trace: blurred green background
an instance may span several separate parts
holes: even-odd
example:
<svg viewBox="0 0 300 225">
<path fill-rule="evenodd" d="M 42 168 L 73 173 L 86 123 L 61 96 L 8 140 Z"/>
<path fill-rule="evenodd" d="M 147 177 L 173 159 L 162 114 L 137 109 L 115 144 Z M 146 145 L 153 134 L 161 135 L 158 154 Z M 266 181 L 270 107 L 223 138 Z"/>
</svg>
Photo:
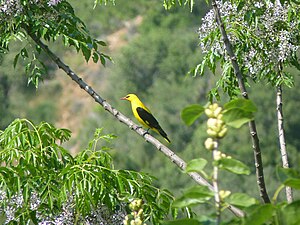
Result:
<svg viewBox="0 0 300 225">
<path fill-rule="evenodd" d="M 145 0 L 133 1 L 118 0 L 115 5 L 98 6 L 93 10 L 93 1 L 70 0 L 77 14 L 85 23 L 94 36 L 107 42 L 108 46 L 101 51 L 113 57 L 113 62 L 108 62 L 106 68 L 99 64 L 86 63 L 81 55 L 56 43 L 47 43 L 53 51 L 105 99 L 116 108 L 129 117 L 133 118 L 129 104 L 119 99 L 129 93 L 136 93 L 151 110 L 173 142 L 168 146 L 186 161 L 200 156 L 211 161 L 211 154 L 205 150 L 203 144 L 206 137 L 204 116 L 191 127 L 187 127 L 180 118 L 181 110 L 190 104 L 207 104 L 207 91 L 213 87 L 220 73 L 212 74 L 208 72 L 204 77 L 191 77 L 186 73 L 201 61 L 201 52 L 198 42 L 197 30 L 201 23 L 201 19 L 208 10 L 206 4 L 196 5 L 191 14 L 189 7 L 176 8 L 166 12 L 161 2 Z M 113 133 L 119 137 L 112 143 L 112 154 L 117 169 L 130 169 L 148 172 L 157 178 L 156 184 L 163 188 L 167 188 L 177 195 L 194 182 L 181 171 L 152 146 L 107 113 L 50 61 L 46 56 L 42 56 L 49 70 L 38 90 L 27 84 L 27 80 L 21 60 L 13 69 L 13 60 L 23 43 L 16 42 L 10 46 L 11 52 L 0 59 L 1 70 L 0 77 L 0 129 L 4 129 L 14 118 L 25 117 L 37 123 L 44 120 L 53 123 L 58 127 L 69 128 L 73 133 L 72 138 L 66 147 L 74 154 L 87 146 L 88 141 L 92 139 L 96 127 L 104 127 L 104 133 Z M 268 191 L 271 197 L 278 185 L 275 170 L 276 165 L 281 165 L 277 134 L 276 111 L 276 89 L 265 83 L 251 83 L 248 89 L 251 97 L 258 109 L 256 116 Z M 250 176 L 240 176 L 222 172 L 220 176 L 222 189 L 228 189 L 234 192 L 245 192 L 258 198 L 252 147 L 247 125 L 238 130 L 231 129 L 221 144 L 221 150 L 227 154 L 244 162 L 253 170 Z M 299 165 L 300 140 L 299 136 L 300 124 L 299 77 L 295 70 L 291 72 L 295 75 L 295 87 L 291 89 L 284 88 L 284 110 L 287 144 L 291 165 Z M 224 95 L 221 102 L 228 100 Z M 163 139 L 154 134 L 159 139 Z"/>
</svg>

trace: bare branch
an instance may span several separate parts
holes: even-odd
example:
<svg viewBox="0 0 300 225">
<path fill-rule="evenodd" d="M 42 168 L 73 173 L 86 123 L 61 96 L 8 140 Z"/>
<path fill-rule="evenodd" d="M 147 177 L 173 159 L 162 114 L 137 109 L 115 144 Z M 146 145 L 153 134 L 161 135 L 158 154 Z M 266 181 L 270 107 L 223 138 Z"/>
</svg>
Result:
<svg viewBox="0 0 300 225">
<path fill-rule="evenodd" d="M 258 134 L 257 135 L 256 124 L 254 120 L 249 122 L 249 128 L 252 140 L 254 155 L 256 171 L 257 181 L 261 198 L 262 198 L 265 203 L 269 203 L 270 201 L 266 188 L 264 179 L 264 175 L 260 148 Z M 249 98 L 245 85 L 242 74 L 241 72 L 238 64 L 231 44 L 229 40 L 223 24 L 221 18 L 220 12 L 217 5 L 215 0 L 212 0 L 212 5 L 214 9 L 217 23 L 221 32 L 226 49 L 227 52 L 229 56 L 236 76 L 241 94 L 245 99 L 249 99 Z"/>
<path fill-rule="evenodd" d="M 277 96 L 276 100 L 277 108 L 277 114 L 279 138 L 280 150 L 282 161 L 283 168 L 289 168 L 289 163 L 287 150 L 286 148 L 285 133 L 283 119 L 284 121 L 282 106 L 283 108 L 282 97 L 282 88 L 280 84 L 277 88 Z M 291 203 L 293 200 L 293 193 L 291 187 L 286 186 L 286 196 L 288 203 Z"/>
<path fill-rule="evenodd" d="M 185 170 L 187 163 L 183 160 L 171 150 L 160 142 L 155 138 L 149 134 L 143 129 L 134 123 L 130 119 L 114 108 L 98 94 L 74 72 L 55 55 L 36 35 L 30 32 L 30 29 L 25 27 L 24 29 L 37 45 L 41 47 L 57 65 L 61 69 L 74 81 L 94 99 L 98 103 L 107 111 L 116 118 L 116 119 L 125 124 L 134 131 L 145 139 L 145 140 L 153 145 L 160 151 L 165 155 L 176 165 L 182 170 Z M 187 174 L 196 182 L 201 185 L 206 186 L 213 191 L 214 189 L 212 185 L 205 179 L 199 174 L 195 172 L 191 172 Z M 237 208 L 233 206 L 229 205 L 228 208 L 235 215 L 239 217 L 244 217 L 244 212 Z"/>
</svg>

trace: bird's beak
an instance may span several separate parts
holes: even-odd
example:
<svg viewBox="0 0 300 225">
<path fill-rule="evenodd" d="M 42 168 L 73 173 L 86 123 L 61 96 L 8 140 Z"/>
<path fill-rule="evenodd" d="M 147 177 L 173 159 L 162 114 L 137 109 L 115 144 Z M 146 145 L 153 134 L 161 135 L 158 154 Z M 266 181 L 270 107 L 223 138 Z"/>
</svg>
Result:
<svg viewBox="0 0 300 225">
<path fill-rule="evenodd" d="M 119 99 L 121 100 L 127 100 L 126 97 L 122 97 L 122 98 Z"/>
</svg>

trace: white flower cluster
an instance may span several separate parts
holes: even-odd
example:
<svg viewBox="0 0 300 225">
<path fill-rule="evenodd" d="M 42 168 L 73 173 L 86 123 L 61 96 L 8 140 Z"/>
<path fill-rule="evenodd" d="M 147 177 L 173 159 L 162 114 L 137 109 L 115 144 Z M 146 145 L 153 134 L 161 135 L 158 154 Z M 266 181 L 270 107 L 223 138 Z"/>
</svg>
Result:
<svg viewBox="0 0 300 225">
<path fill-rule="evenodd" d="M 20 1 L 21 0 L 1 0 L 0 5 L 0 14 L 2 14 L 2 13 L 6 16 L 15 16 L 21 13 L 22 11 L 22 7 Z M 63 0 L 46 0 L 48 6 L 54 6 L 61 2 Z M 46 1 L 42 0 L 29 0 L 28 3 L 31 4 L 42 4 Z"/>
<path fill-rule="evenodd" d="M 215 20 L 215 15 L 214 10 L 210 10 L 205 16 L 202 20 L 202 24 L 200 28 L 198 29 L 199 39 L 201 40 L 200 45 L 204 54 L 210 51 L 211 51 L 219 53 L 220 55 L 224 55 L 225 53 L 225 46 L 223 42 L 221 37 L 218 39 L 212 38 L 212 34 L 213 36 L 219 28 Z M 229 2 L 225 2 L 223 3 L 220 1 L 216 1 L 218 7 L 223 18 L 228 17 L 231 15 L 235 15 L 237 10 L 237 7 Z M 233 41 L 233 37 L 228 33 L 228 37 L 230 41 Z M 239 19 L 241 18 L 236 18 Z M 241 22 L 243 21 L 238 21 Z"/>
<path fill-rule="evenodd" d="M 0 207 L 0 213 L 4 213 L 6 215 L 6 219 L 4 224 L 7 224 L 12 221 L 15 221 L 15 214 L 18 208 L 22 208 L 24 200 L 23 197 L 21 190 L 17 195 L 12 196 L 9 201 L 8 198 L 6 194 L 7 193 L 2 190 L 0 190 L 0 201 L 1 203 L 5 203 L 8 205 L 4 208 Z"/>
<path fill-rule="evenodd" d="M 217 1 L 217 5 L 221 13 L 222 19 L 229 39 L 233 45 L 237 47 L 242 45 L 247 47 L 242 48 L 244 52 L 238 52 L 244 61 L 244 65 L 248 70 L 250 75 L 254 75 L 260 71 L 265 69 L 269 65 L 277 65 L 290 59 L 291 54 L 295 52 L 299 47 L 296 40 L 299 32 L 299 28 L 294 20 L 288 20 L 288 15 L 290 6 L 286 4 L 282 5 L 279 1 L 271 2 L 273 1 L 258 1 L 252 6 L 253 2 L 249 2 L 247 7 L 246 5 L 239 11 L 237 10 L 237 6 L 231 4 L 229 0 L 223 3 L 221 1 Z M 227 57 L 223 40 L 221 36 L 215 36 L 219 33 L 215 18 L 214 11 L 210 10 L 202 20 L 202 24 L 198 31 L 200 42 L 203 53 L 207 53 L 211 51 L 223 56 Z M 250 24 L 245 21 L 248 9 L 257 14 L 257 21 Z M 258 15 L 263 11 L 263 15 Z M 280 26 L 285 23 L 284 27 Z"/>
<path fill-rule="evenodd" d="M 0 14 L 2 14 L 8 16 L 14 16 L 18 14 L 22 11 L 22 6 L 21 8 L 20 0 L 1 0 L 0 7 Z"/>
<path fill-rule="evenodd" d="M 49 0 L 47 4 L 49 5 L 47 6 L 54 6 L 61 2 L 63 0 Z"/>
<path fill-rule="evenodd" d="M 68 200 L 63 206 L 61 213 L 57 215 L 51 215 L 47 216 L 38 211 L 41 202 L 39 198 L 37 193 L 32 193 L 30 200 L 30 209 L 36 211 L 37 219 L 39 221 L 38 225 L 53 225 L 51 224 L 60 225 L 74 225 L 76 218 L 74 207 L 75 202 L 73 196 L 71 195 Z M 125 205 L 121 205 L 118 210 L 112 212 L 104 205 L 100 205 L 89 214 L 89 215 L 84 217 L 80 216 L 78 222 L 82 222 L 82 224 L 91 225 L 123 225 L 123 220 L 127 214 L 125 210 Z M 16 211 L 23 207 L 24 201 L 23 197 L 22 192 L 9 198 L 4 191 L 0 190 L 0 203 L 7 203 L 7 205 L 4 209 L 2 205 L 0 208 L 0 213 L 5 215 L 6 219 L 4 224 L 7 224 L 13 221 L 18 222 L 18 220 L 15 216 Z"/>
</svg>

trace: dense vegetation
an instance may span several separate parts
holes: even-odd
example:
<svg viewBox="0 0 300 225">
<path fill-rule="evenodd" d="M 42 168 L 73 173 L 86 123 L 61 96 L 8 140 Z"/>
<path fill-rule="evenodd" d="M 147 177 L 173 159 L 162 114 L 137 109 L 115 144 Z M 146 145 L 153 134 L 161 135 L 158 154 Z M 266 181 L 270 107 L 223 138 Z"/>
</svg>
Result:
<svg viewBox="0 0 300 225">
<path fill-rule="evenodd" d="M 114 6 L 110 1 L 105 5 L 97 5 L 93 10 L 93 2 L 85 2 L 72 0 L 68 2 L 75 8 L 75 13 L 85 24 L 90 36 L 105 40 L 112 34 L 119 37 L 120 42 L 125 42 L 114 49 L 103 46 L 102 42 L 93 41 L 101 46 L 101 51 L 92 57 L 88 65 L 84 61 L 88 54 L 73 42 L 67 42 L 73 49 L 60 43 L 66 37 L 60 37 L 55 41 L 46 42 L 50 49 L 80 75 L 84 75 L 90 85 L 117 109 L 132 118 L 129 105 L 118 99 L 129 93 L 137 93 L 159 120 L 171 139 L 170 149 L 187 161 L 200 157 L 212 162 L 211 155 L 203 145 L 208 136 L 206 132 L 206 119 L 202 117 L 190 126 L 186 126 L 181 117 L 182 109 L 192 104 L 204 105 L 213 97 L 223 105 L 237 94 L 237 88 L 228 91 L 218 82 L 220 89 L 216 92 L 209 92 L 215 85 L 226 64 L 222 61 L 218 61 L 219 55 L 211 56 L 215 66 L 214 74 L 205 68 L 201 77 L 193 68 L 203 60 L 197 31 L 201 24 L 201 20 L 210 8 L 202 1 L 194 5 L 192 12 L 188 6 L 183 7 L 173 6 L 168 11 L 157 1 L 130 1 L 118 0 Z M 15 129 L 23 129 L 29 133 L 39 130 L 49 130 L 49 135 L 43 139 L 43 146 L 53 150 L 55 156 L 60 155 L 64 160 L 61 166 L 59 157 L 44 168 L 50 171 L 53 165 L 59 175 L 56 181 L 65 192 L 61 195 L 49 193 L 44 193 L 40 200 L 46 204 L 58 198 L 57 207 L 68 207 L 62 203 L 68 198 L 68 192 L 78 191 L 68 183 L 59 183 L 59 177 L 67 176 L 65 168 L 73 168 L 74 175 L 76 166 L 88 167 L 94 163 L 110 173 L 111 183 L 104 179 L 97 182 L 109 183 L 108 187 L 118 187 L 109 193 L 105 190 L 91 189 L 93 193 L 104 192 L 100 199 L 93 200 L 94 193 L 90 195 L 92 207 L 87 202 L 79 203 L 77 210 L 79 214 L 74 213 L 74 217 L 100 213 L 95 205 L 106 204 L 111 218 L 115 213 L 121 213 L 123 219 L 129 211 L 138 212 L 142 206 L 123 206 L 121 200 L 128 204 L 133 199 L 140 198 L 154 204 L 144 204 L 145 215 L 141 220 L 148 220 L 155 224 L 167 216 L 173 196 L 170 192 L 160 190 L 167 189 L 179 198 L 185 189 L 196 183 L 178 169 L 163 155 L 121 123 L 117 123 L 104 109 L 97 106 L 91 100 L 78 98 L 79 94 L 73 90 L 80 87 L 69 85 L 71 79 L 63 77 L 63 75 L 43 51 L 38 57 L 48 69 L 47 75 L 42 74 L 43 82 L 36 83 L 31 74 L 25 72 L 26 60 L 31 53 L 21 49 L 28 47 L 23 41 L 10 42 L 8 54 L 1 54 L 0 95 L 0 110 L 1 150 L 9 147 L 9 135 L 17 137 L 15 147 L 22 138 L 27 144 L 31 140 L 13 133 Z M 278 186 L 283 182 L 282 173 L 276 167 L 281 164 L 278 143 L 278 135 L 276 117 L 276 81 L 252 76 L 247 82 L 249 95 L 256 106 L 255 119 L 260 140 L 266 184 L 270 197 L 277 194 Z M 249 136 L 248 127 L 245 125 L 238 129 L 230 127 L 226 136 L 221 142 L 220 150 L 233 158 L 241 161 L 250 168 L 250 175 L 237 175 L 220 170 L 219 186 L 224 190 L 243 193 L 259 199 L 259 193 L 257 188 L 251 140 Z M 291 75 L 284 80 L 289 85 L 283 86 L 285 134 L 291 167 L 298 167 L 300 143 L 298 133 L 300 126 L 300 115 L 296 113 L 300 103 L 297 99 L 299 88 L 299 71 L 293 66 L 285 69 Z M 2 163 L 14 159 L 20 159 L 18 171 L 27 166 L 38 152 L 25 153 L 16 151 L 15 154 L 4 152 L 1 156 Z M 100 146 L 99 154 L 91 152 L 99 139 L 112 139 L 107 155 L 105 146 Z M 212 205 L 206 205 L 199 210 L 194 210 L 198 216 L 214 211 Z M 57 129 L 51 123 L 70 126 L 65 128 L 70 129 L 74 133 L 69 142 L 65 143 L 69 138 L 68 131 Z M 34 215 L 19 208 L 17 212 L 22 219 L 29 215 L 34 223 L 38 223 Z M 114 134 L 106 136 L 93 135 L 97 128 L 103 128 L 102 133 Z M 38 176 L 33 178 L 32 184 L 26 193 L 35 190 Z M 37 217 L 39 221 L 61 218 L 58 211 L 52 218 Z M 35 142 L 23 148 L 37 150 L 41 147 Z M 285 201 L 285 196 L 282 190 L 274 201 Z M 225 210 L 226 217 L 231 225 L 235 218 Z M 82 193 L 80 189 L 72 201 L 80 201 Z M 134 19 L 139 16 L 143 17 L 141 24 L 134 24 Z M 41 165 L 51 156 L 41 154 Z M 54 143 L 61 138 L 65 141 L 63 147 Z M 65 148 L 73 150 L 72 154 L 76 155 L 74 150 L 80 155 L 72 156 L 67 153 Z M 126 33 L 117 34 L 123 27 L 127 28 Z M 81 184 L 77 187 L 87 187 L 95 183 Z M 81 217 L 74 222 L 88 223 Z M 65 118 L 76 122 L 64 121 L 63 115 L 72 114 Z M 299 193 L 294 191 L 294 200 L 299 199 Z M 92 212 L 81 212 L 89 207 L 93 208 Z M 18 198 L 12 191 L 7 197 Z M 208 172 L 215 166 L 211 163 L 207 167 Z M 133 191 L 127 196 L 121 196 L 128 190 Z M 19 63 L 14 56 L 20 52 Z M 248 197 L 246 202 L 258 203 Z M 25 204 L 30 204 L 31 200 L 24 198 Z M 29 118 L 22 120 L 12 122 L 16 118 Z M 98 176 L 92 173 L 88 175 L 83 173 L 82 176 Z M 109 62 L 107 55 L 113 58 L 113 63 Z M 26 161 L 22 161 L 19 155 L 23 154 Z M 46 205 L 41 207 L 43 212 L 47 211 Z M 84 56 L 76 54 L 76 50 L 82 52 Z M 7 52 L 1 45 L 1 53 Z M 10 174 L 8 171 L 5 179 L 9 179 Z M 24 183 L 24 180 L 10 182 Z M 98 64 L 92 65 L 93 58 Z M 204 201 L 211 197 L 208 193 Z M 63 98 L 70 102 L 62 103 Z M 33 85 L 40 85 L 37 90 Z M 42 133 L 37 132 L 37 139 Z M 289 214 L 283 210 L 282 215 Z M 250 69 L 242 68 L 245 72 Z M 37 173 L 33 168 L 32 172 Z"/>
</svg>

